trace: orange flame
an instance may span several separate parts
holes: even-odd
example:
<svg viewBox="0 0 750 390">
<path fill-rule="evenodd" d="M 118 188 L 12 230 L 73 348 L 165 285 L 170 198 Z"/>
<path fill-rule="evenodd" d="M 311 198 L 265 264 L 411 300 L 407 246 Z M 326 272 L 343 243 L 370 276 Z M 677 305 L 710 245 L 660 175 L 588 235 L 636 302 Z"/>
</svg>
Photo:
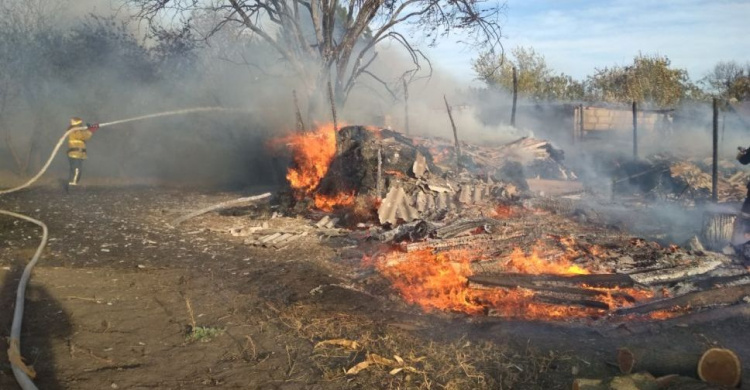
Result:
<svg viewBox="0 0 750 390">
<path fill-rule="evenodd" d="M 526 255 L 518 246 L 510 255 L 510 260 L 506 265 L 513 270 L 517 272 L 532 274 L 590 274 L 588 270 L 582 268 L 563 257 L 553 262 L 542 258 L 539 249 L 534 248 L 530 255 Z"/>
<path fill-rule="evenodd" d="M 345 193 L 338 193 L 338 194 L 330 196 L 323 195 L 319 194 L 314 194 L 314 206 L 318 209 L 324 211 L 329 212 L 333 211 L 334 207 L 339 206 L 350 206 L 354 204 L 354 194 L 352 193 L 349 194 Z"/>
<path fill-rule="evenodd" d="M 605 310 L 590 308 L 556 305 L 535 301 L 535 291 L 521 288 L 491 288 L 469 284 L 468 277 L 472 275 L 470 263 L 474 259 L 470 252 L 463 250 L 457 250 L 434 253 L 430 249 L 407 253 L 393 252 L 381 257 L 374 262 L 375 267 L 383 274 L 409 303 L 417 304 L 426 311 L 437 310 L 455 311 L 474 315 L 485 313 L 502 316 L 521 317 L 528 319 L 556 319 L 606 314 Z M 528 256 L 516 248 L 506 265 L 509 271 L 532 273 L 577 274 L 587 274 L 589 271 L 573 264 L 567 259 L 545 260 L 536 249 Z M 633 305 L 615 292 L 627 293 L 638 301 L 654 296 L 650 292 L 633 289 L 617 289 L 592 288 L 581 286 L 593 290 L 605 291 L 598 299 L 612 308 L 623 307 Z"/>
<path fill-rule="evenodd" d="M 327 124 L 318 127 L 314 132 L 290 135 L 281 140 L 291 149 L 293 158 L 293 166 L 289 168 L 286 177 L 291 187 L 302 197 L 311 195 L 317 187 L 320 181 L 327 173 L 336 151 L 336 136 L 333 124 Z"/>
<path fill-rule="evenodd" d="M 300 199 L 312 196 L 314 207 L 323 211 L 331 212 L 337 206 L 351 206 L 354 202 L 354 194 L 339 193 L 332 195 L 324 195 L 315 193 L 323 177 L 327 174 L 336 152 L 336 137 L 334 124 L 330 123 L 318 126 L 314 132 L 295 134 L 282 138 L 277 142 L 283 142 L 292 150 L 293 165 L 288 169 L 286 177 L 297 198 Z"/>
</svg>

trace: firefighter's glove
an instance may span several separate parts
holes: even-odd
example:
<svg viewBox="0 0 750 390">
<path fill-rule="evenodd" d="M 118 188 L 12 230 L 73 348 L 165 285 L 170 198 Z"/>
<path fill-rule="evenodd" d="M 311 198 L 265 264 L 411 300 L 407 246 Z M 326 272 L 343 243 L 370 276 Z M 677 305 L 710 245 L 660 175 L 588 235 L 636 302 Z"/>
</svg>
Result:
<svg viewBox="0 0 750 390">
<path fill-rule="evenodd" d="M 93 124 L 87 124 L 87 129 L 91 131 L 92 133 L 96 131 L 100 128 L 100 125 L 97 123 Z"/>
</svg>

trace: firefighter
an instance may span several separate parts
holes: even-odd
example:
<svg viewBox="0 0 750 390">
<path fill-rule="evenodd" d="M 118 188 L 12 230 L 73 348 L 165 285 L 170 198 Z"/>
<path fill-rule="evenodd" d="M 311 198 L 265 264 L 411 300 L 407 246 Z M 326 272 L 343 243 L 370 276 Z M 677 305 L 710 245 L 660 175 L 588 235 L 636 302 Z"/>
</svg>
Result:
<svg viewBox="0 0 750 390">
<path fill-rule="evenodd" d="M 741 258 L 747 263 L 750 262 L 750 245 L 747 245 L 750 240 L 750 181 L 747 185 L 748 192 L 747 193 L 739 214 L 735 221 L 734 231 L 732 238 L 732 244 L 739 253 Z M 739 147 L 739 151 L 736 158 L 741 164 L 745 165 L 750 164 L 750 149 Z"/>
<path fill-rule="evenodd" d="M 84 125 L 81 118 L 73 117 L 70 121 L 70 125 L 67 130 L 79 128 L 68 135 L 68 151 L 67 153 L 70 165 L 68 182 L 66 188 L 67 191 L 68 186 L 77 186 L 81 178 L 83 160 L 87 159 L 86 145 L 86 141 L 90 139 L 93 133 L 99 128 L 99 124 L 88 124 Z"/>
</svg>

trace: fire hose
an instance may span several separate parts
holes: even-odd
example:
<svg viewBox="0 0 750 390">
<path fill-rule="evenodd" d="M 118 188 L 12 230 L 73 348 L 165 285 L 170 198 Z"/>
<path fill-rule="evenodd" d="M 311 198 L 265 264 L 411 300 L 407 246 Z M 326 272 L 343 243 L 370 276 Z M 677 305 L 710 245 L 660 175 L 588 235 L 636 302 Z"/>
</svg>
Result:
<svg viewBox="0 0 750 390">
<path fill-rule="evenodd" d="M 25 291 L 33 269 L 39 259 L 48 239 L 48 228 L 43 222 L 22 214 L 0 209 L 0 213 L 36 224 L 42 228 L 42 239 L 31 261 L 26 265 L 18 285 L 16 296 L 15 307 L 9 342 L 8 357 L 16 380 L 23 390 L 38 390 L 32 380 L 35 376 L 35 371 L 24 363 L 21 354 L 21 342 L 20 338 L 25 298 Z M 247 111 L 245 110 L 219 107 L 198 107 L 157 113 L 99 124 L 99 128 L 120 124 L 159 117 L 210 111 Z M 0 195 L 16 192 L 30 186 L 40 178 L 47 170 L 66 138 L 74 131 L 88 129 L 84 126 L 70 129 L 63 134 L 57 143 L 45 164 L 37 174 L 25 183 L 16 187 L 0 191 Z"/>
</svg>

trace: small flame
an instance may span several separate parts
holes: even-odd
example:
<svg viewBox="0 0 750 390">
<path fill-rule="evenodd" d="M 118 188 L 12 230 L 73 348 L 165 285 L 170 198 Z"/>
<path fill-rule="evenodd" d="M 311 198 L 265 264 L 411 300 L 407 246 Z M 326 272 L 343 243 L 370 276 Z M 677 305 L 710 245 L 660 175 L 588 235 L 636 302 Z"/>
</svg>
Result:
<svg viewBox="0 0 750 390">
<path fill-rule="evenodd" d="M 314 194 L 314 204 L 315 208 L 323 211 L 330 212 L 337 206 L 350 206 L 354 204 L 354 194 L 352 193 L 349 194 L 345 193 L 338 193 L 338 194 L 330 196 L 323 195 L 319 194 Z"/>
<path fill-rule="evenodd" d="M 510 255 L 510 260 L 506 265 L 513 270 L 517 272 L 532 274 L 559 274 L 563 275 L 568 274 L 579 275 L 588 274 L 591 272 L 573 263 L 565 257 L 558 258 L 554 261 L 547 260 L 540 255 L 541 250 L 535 247 L 532 251 L 530 255 L 526 255 L 518 246 Z"/>
</svg>

